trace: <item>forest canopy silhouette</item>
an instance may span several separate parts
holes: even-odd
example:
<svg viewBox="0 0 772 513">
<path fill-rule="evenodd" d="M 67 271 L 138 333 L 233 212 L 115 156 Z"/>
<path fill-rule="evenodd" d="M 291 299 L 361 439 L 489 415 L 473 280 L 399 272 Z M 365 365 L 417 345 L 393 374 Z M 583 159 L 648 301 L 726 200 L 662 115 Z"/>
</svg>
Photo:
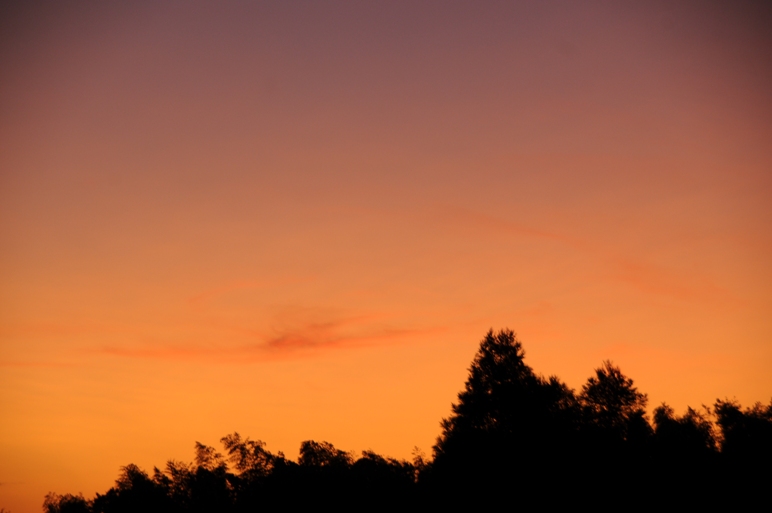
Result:
<svg viewBox="0 0 772 513">
<path fill-rule="evenodd" d="M 466 384 L 444 420 L 430 459 L 416 451 L 413 461 L 398 460 L 364 450 L 359 456 L 336 448 L 330 442 L 302 441 L 298 461 L 268 451 L 263 442 L 233 433 L 221 438 L 222 451 L 196 442 L 193 463 L 170 461 L 149 473 L 130 463 L 122 468 L 113 487 L 89 500 L 81 495 L 48 493 L 42 508 L 47 513 L 190 512 L 247 512 L 279 507 L 290 508 L 328 506 L 338 509 L 416 508 L 471 500 L 480 505 L 504 501 L 511 506 L 534 504 L 548 505 L 587 504 L 606 509 L 639 505 L 736 505 L 762 497 L 772 475 L 772 404 L 745 407 L 730 399 L 718 400 L 710 407 L 689 408 L 680 416 L 664 402 L 647 414 L 647 396 L 610 360 L 603 363 L 578 391 L 570 388 L 556 376 L 543 377 L 525 363 L 525 351 L 512 330 L 486 333 L 472 362 Z"/>
</svg>

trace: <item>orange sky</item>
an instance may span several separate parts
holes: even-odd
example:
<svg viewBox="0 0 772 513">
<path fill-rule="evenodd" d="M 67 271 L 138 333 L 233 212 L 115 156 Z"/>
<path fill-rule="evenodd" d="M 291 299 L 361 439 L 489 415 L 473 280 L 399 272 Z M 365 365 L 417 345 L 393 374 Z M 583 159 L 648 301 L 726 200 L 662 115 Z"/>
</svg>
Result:
<svg viewBox="0 0 772 513">
<path fill-rule="evenodd" d="M 39 511 L 45 492 L 104 492 L 127 462 L 149 470 L 171 458 L 191 460 L 194 441 L 214 445 L 230 431 L 266 441 L 268 449 L 295 457 L 302 439 L 328 440 L 339 448 L 409 458 L 414 445 L 429 453 L 480 340 L 489 328 L 512 327 L 526 346 L 527 360 L 539 373 L 556 374 L 576 389 L 604 359 L 611 359 L 649 395 L 651 407 L 665 400 L 678 410 L 728 397 L 747 404 L 772 398 L 772 95 L 772 18 L 769 5 L 649 2 L 644 6 L 609 3 L 255 3 L 50 3 L 2 5 L 0 37 L 0 505 L 16 513 Z"/>
</svg>

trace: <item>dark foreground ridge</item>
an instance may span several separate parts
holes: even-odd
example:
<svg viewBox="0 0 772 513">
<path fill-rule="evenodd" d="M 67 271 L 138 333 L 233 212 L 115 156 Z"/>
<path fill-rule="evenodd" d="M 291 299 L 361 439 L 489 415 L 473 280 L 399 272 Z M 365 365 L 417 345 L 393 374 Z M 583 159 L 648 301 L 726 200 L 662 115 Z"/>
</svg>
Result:
<svg viewBox="0 0 772 513">
<path fill-rule="evenodd" d="M 605 362 L 577 393 L 553 376 L 546 378 L 537 374 L 524 362 L 524 350 L 512 331 L 487 332 L 472 363 L 464 390 L 460 393 L 449 418 L 443 420 L 432 461 L 418 456 L 411 462 L 388 458 L 366 451 L 358 458 L 325 442 L 303 441 L 297 462 L 267 451 L 263 443 L 234 433 L 221 439 L 224 453 L 196 442 L 194 464 L 172 461 L 150 474 L 131 464 L 123 467 L 114 487 L 88 501 L 81 495 L 48 494 L 42 507 L 46 513 L 203 512 L 247 512 L 273 509 L 326 508 L 343 509 L 426 509 L 471 504 L 478 506 L 498 505 L 506 510 L 550 506 L 590 506 L 600 510 L 687 507 L 733 508 L 756 503 L 769 505 L 768 488 L 772 478 L 772 403 L 743 408 L 733 400 L 717 400 L 712 408 L 689 409 L 679 417 L 665 403 L 655 409 L 651 422 L 646 413 L 647 398 L 613 363 Z"/>
</svg>

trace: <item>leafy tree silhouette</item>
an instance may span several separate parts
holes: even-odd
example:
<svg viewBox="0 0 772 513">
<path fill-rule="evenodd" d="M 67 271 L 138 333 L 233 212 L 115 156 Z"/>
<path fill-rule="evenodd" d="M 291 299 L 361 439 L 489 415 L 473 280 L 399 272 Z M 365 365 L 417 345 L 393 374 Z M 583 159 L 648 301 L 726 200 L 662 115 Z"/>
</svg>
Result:
<svg viewBox="0 0 772 513">
<path fill-rule="evenodd" d="M 265 443 L 259 440 L 253 441 L 248 438 L 242 439 L 238 433 L 235 432 L 220 439 L 228 454 L 229 459 L 242 478 L 253 479 L 264 477 L 270 474 L 277 461 L 285 459 L 282 453 L 275 456 L 265 449 Z"/>
<path fill-rule="evenodd" d="M 195 458 L 196 468 L 190 479 L 190 494 L 192 510 L 197 512 L 218 511 L 226 512 L 233 509 L 233 497 L 231 493 L 232 486 L 230 482 L 231 474 L 229 474 L 225 458 L 213 448 L 196 442 L 195 451 Z"/>
<path fill-rule="evenodd" d="M 441 484 L 445 490 L 482 489 L 492 499 L 515 485 L 521 495 L 542 496 L 545 488 L 566 480 L 560 465 L 570 459 L 569 453 L 576 437 L 578 413 L 577 403 L 572 391 L 555 377 L 547 379 L 537 375 L 524 361 L 525 351 L 512 330 L 504 329 L 495 334 L 491 329 L 482 341 L 470 368 L 465 387 L 452 407 L 452 415 L 442 421 L 442 433 L 434 447 L 435 459 L 430 472 L 429 481 Z"/>
<path fill-rule="evenodd" d="M 621 441 L 636 441 L 646 437 L 650 434 L 651 430 L 646 417 L 647 395 L 639 392 L 633 385 L 633 380 L 625 376 L 620 369 L 607 360 L 595 372 L 595 376 L 589 378 L 578 398 L 583 412 L 586 425 L 598 431 L 605 440 L 616 442 Z"/>
<path fill-rule="evenodd" d="M 308 507 L 321 502 L 337 509 L 342 508 L 346 503 L 352 487 L 351 475 L 350 471 L 353 460 L 352 455 L 336 448 L 328 442 L 317 442 L 309 440 L 302 442 L 298 461 L 299 466 L 297 476 L 300 486 L 304 491 L 304 496 L 297 498 L 299 506 Z"/>
<path fill-rule="evenodd" d="M 85 498 L 80 494 L 76 495 L 69 494 L 59 495 L 54 493 L 50 493 L 45 496 L 43 507 L 44 513 L 90 513 L 89 505 Z M 4 509 L 0 511 L 6 511 Z"/>
<path fill-rule="evenodd" d="M 738 458 L 752 462 L 767 462 L 772 461 L 772 403 L 766 407 L 759 403 L 743 411 L 741 407 L 736 401 L 718 400 L 715 406 L 717 421 L 722 433 L 721 451 L 729 457 Z"/>
<path fill-rule="evenodd" d="M 147 474 L 133 463 L 121 468 L 121 472 L 115 486 L 104 495 L 97 494 L 91 506 L 92 512 L 105 513 L 126 513 L 136 511 L 158 512 L 171 511 L 170 503 L 163 487 L 159 486 L 158 482 L 150 478 Z"/>
<path fill-rule="evenodd" d="M 654 435 L 659 454 L 671 460 L 681 460 L 696 461 L 703 463 L 717 455 L 717 443 L 714 429 L 709 417 L 711 412 L 705 408 L 701 412 L 689 407 L 684 415 L 680 417 L 676 417 L 672 408 L 664 403 L 654 410 Z"/>
<path fill-rule="evenodd" d="M 362 456 L 351 466 L 354 489 L 363 497 L 372 496 L 390 497 L 394 503 L 398 500 L 403 500 L 412 495 L 412 490 L 415 483 L 415 466 L 407 461 L 402 461 L 391 458 L 386 458 L 371 451 L 363 451 Z"/>
<path fill-rule="evenodd" d="M 327 442 L 317 442 L 310 440 L 301 443 L 299 459 L 299 464 L 304 467 L 348 468 L 352 463 L 353 459 L 349 453 L 336 449 L 333 445 Z"/>
<path fill-rule="evenodd" d="M 700 410 L 688 408 L 684 415 L 677 417 L 671 407 L 664 403 L 653 411 L 654 424 L 653 447 L 648 475 L 650 486 L 670 498 L 671 504 L 675 507 L 691 508 L 716 506 L 716 495 L 715 490 L 720 489 L 720 482 L 717 478 L 718 449 L 715 430 L 710 419 L 711 413 L 709 409 L 704 407 Z"/>
<path fill-rule="evenodd" d="M 753 497 L 761 490 L 768 489 L 772 478 L 772 416 L 772 402 L 766 406 L 758 403 L 744 410 L 736 401 L 718 400 L 714 406 L 718 425 L 721 431 L 721 454 L 726 486 L 734 490 L 738 496 Z"/>
<path fill-rule="evenodd" d="M 620 369 L 609 361 L 604 361 L 601 367 L 595 370 L 595 375 L 587 380 L 578 397 L 581 413 L 582 444 L 581 448 L 584 470 L 577 482 L 581 488 L 603 494 L 614 501 L 635 494 L 645 480 L 651 464 L 648 457 L 652 430 L 646 415 L 647 396 L 637 390 L 632 380 L 623 374 Z"/>
<path fill-rule="evenodd" d="M 277 456 L 266 450 L 264 442 L 242 437 L 235 432 L 222 438 L 221 441 L 227 453 L 227 458 L 236 472 L 226 475 L 234 497 L 234 504 L 238 505 L 238 510 L 252 511 L 268 507 L 278 506 L 285 496 L 291 494 L 295 484 L 291 469 L 298 466 L 293 462 L 288 462 L 280 451 Z"/>
<path fill-rule="evenodd" d="M 605 360 L 577 394 L 555 376 L 544 378 L 526 364 L 523 346 L 510 329 L 486 333 L 470 366 L 468 378 L 449 417 L 441 421 L 442 431 L 434 447 L 434 460 L 428 461 L 417 451 L 413 464 L 364 450 L 359 458 L 324 441 L 302 441 L 298 463 L 266 450 L 264 442 L 230 434 L 221 439 L 224 453 L 196 441 L 193 464 L 169 460 L 162 471 L 155 467 L 152 477 L 133 464 L 123 466 L 113 488 L 89 501 L 81 495 L 47 494 L 42 508 L 48 513 L 92 513 L 165 512 L 174 513 L 241 512 L 277 509 L 419 509 L 456 508 L 470 500 L 477 509 L 504 504 L 528 508 L 562 506 L 621 507 L 745 508 L 772 483 L 772 404 L 743 408 L 733 400 L 716 401 L 714 408 L 689 409 L 679 417 L 666 403 L 654 409 L 653 430 L 646 415 L 647 398 L 619 368 Z"/>
</svg>

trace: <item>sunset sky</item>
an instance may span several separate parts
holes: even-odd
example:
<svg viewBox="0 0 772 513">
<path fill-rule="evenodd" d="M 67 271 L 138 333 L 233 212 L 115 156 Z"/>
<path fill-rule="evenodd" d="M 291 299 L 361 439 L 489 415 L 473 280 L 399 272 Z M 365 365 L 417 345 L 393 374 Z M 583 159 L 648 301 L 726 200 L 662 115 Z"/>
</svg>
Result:
<svg viewBox="0 0 772 513">
<path fill-rule="evenodd" d="M 772 14 L 771 4 L 691 2 L 52 2 L 4 2 L 0 11 L 0 505 L 14 513 L 39 512 L 45 493 L 105 492 L 128 462 L 150 471 L 170 459 L 191 461 L 195 441 L 219 447 L 219 438 L 235 430 L 295 459 L 301 440 L 327 440 L 339 448 L 409 458 L 415 445 L 429 455 L 480 341 L 490 327 L 515 329 L 536 372 L 557 375 L 577 390 L 605 358 L 614 361 L 649 397 L 650 409 L 666 400 L 678 412 L 729 397 L 747 405 L 772 398 Z"/>
</svg>

